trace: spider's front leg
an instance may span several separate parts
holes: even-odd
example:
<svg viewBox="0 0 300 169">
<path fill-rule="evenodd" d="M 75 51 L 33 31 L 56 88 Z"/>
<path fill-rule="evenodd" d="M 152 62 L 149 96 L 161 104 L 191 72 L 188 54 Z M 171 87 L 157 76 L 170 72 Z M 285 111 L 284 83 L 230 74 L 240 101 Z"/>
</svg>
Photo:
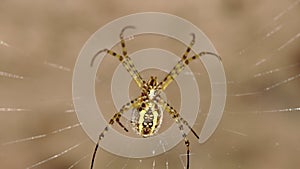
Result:
<svg viewBox="0 0 300 169">
<path fill-rule="evenodd" d="M 137 108 L 142 99 L 144 99 L 144 97 L 140 97 L 138 98 L 133 100 L 129 102 L 123 106 L 122 107 L 119 112 L 115 113 L 113 117 L 110 119 L 109 123 L 99 135 L 97 143 L 94 150 L 91 164 L 91 168 L 89 169 L 93 169 L 94 162 L 99 145 L 100 141 L 104 138 L 105 133 L 108 132 L 110 126 L 114 124 L 114 122 L 117 122 L 127 133 L 128 131 L 128 130 L 120 121 L 120 119 L 123 113 L 131 109 Z"/>
<path fill-rule="evenodd" d="M 184 118 L 182 118 L 176 110 L 168 103 L 161 98 L 158 98 L 159 102 L 163 107 L 166 112 L 168 112 L 171 117 L 176 123 L 178 125 L 179 129 L 182 134 L 182 136 L 184 139 L 187 151 L 186 149 L 186 153 L 187 157 L 186 163 L 187 163 L 186 169 L 189 169 L 189 165 L 190 147 L 190 143 L 188 137 L 187 139 L 187 134 L 184 132 L 183 125 L 187 126 L 192 132 L 197 139 L 199 139 L 199 136 L 197 134 Z"/>
<path fill-rule="evenodd" d="M 191 49 L 195 42 L 195 34 L 191 33 L 192 37 L 193 37 L 191 41 L 189 46 L 187 48 L 185 52 L 181 58 L 181 59 L 173 68 L 164 79 L 162 83 L 162 90 L 165 90 L 168 86 L 184 69 L 191 61 L 201 57 L 202 56 L 207 54 L 215 56 L 220 60 L 221 60 L 220 56 L 217 55 L 217 54 L 210 52 L 206 52 L 204 51 L 189 58 L 188 57 L 189 52 L 190 54 Z"/>
<path fill-rule="evenodd" d="M 125 26 L 121 31 L 120 36 L 122 51 L 122 55 L 119 54 L 109 49 L 103 49 L 97 52 L 93 57 L 90 64 L 91 68 L 93 65 L 94 61 L 99 54 L 105 52 L 110 55 L 115 57 L 121 62 L 124 67 L 134 80 L 138 86 L 138 87 L 142 88 L 144 82 L 141 76 L 137 70 L 131 58 L 128 56 L 124 38 L 123 33 L 124 33 L 126 29 L 132 29 L 136 27 L 132 26 Z"/>
</svg>

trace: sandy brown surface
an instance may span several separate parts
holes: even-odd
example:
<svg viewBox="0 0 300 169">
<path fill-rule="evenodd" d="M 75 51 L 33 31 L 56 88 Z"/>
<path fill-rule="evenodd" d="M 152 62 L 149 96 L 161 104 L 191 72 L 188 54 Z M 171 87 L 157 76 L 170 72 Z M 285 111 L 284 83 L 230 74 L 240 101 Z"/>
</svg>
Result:
<svg viewBox="0 0 300 169">
<path fill-rule="evenodd" d="M 193 136 L 189 135 L 191 142 L 191 169 L 295 169 L 300 167 L 299 102 L 300 82 L 299 32 L 300 0 L 270 0 L 254 1 L 250 0 L 202 1 L 157 1 L 143 1 L 139 0 L 113 1 L 96 0 L 92 1 L 75 0 L 55 1 L 32 1 L 1 0 L 0 6 L 0 169 L 23 169 L 29 167 L 36 169 L 67 169 L 74 164 L 74 169 L 88 169 L 94 144 L 80 127 L 72 106 L 72 74 L 76 59 L 84 43 L 94 32 L 107 23 L 122 16 L 139 12 L 153 11 L 170 13 L 189 20 L 203 31 L 211 40 L 222 57 L 228 84 L 228 97 L 223 119 L 211 139 L 203 145 L 197 144 Z M 102 150 L 98 152 L 95 168 L 127 169 L 138 168 L 162 168 L 177 169 L 185 168 L 179 159 L 184 159 L 185 148 L 183 143 L 161 156 L 145 159 L 129 159 L 116 156 Z M 127 43 L 134 50 L 151 47 L 162 47 L 180 55 L 185 47 L 171 39 L 163 39 L 159 37 L 142 37 Z M 119 63 L 113 59 L 106 60 L 114 66 L 105 68 L 96 76 L 108 83 L 96 86 L 96 91 L 104 91 L 108 90 L 112 69 Z M 179 108 L 178 88 L 175 83 L 169 90 L 169 97 L 175 108 Z M 209 100 L 203 98 L 201 110 L 207 112 Z M 108 114 L 115 109 L 109 103 L 103 105 Z M 205 118 L 205 114 L 197 119 L 201 125 Z M 203 73 L 203 79 L 199 78 L 199 82 L 207 80 L 207 75 Z M 155 73 L 161 72 L 143 72 L 144 76 Z M 137 93 L 132 86 L 132 96 Z M 204 90 L 208 82 L 202 82 Z M 166 121 L 166 129 L 172 121 Z M 101 106 L 101 95 L 97 95 Z M 199 124 L 197 132 L 201 131 Z M 201 63 L 194 63 L 194 67 Z"/>
</svg>

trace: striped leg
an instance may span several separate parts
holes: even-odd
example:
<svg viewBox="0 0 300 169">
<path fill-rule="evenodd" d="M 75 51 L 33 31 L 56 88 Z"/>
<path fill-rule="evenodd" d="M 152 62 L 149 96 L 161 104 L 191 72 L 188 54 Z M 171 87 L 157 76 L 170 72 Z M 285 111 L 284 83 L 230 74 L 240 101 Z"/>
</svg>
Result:
<svg viewBox="0 0 300 169">
<path fill-rule="evenodd" d="M 184 138 L 187 151 L 187 158 L 186 163 L 187 161 L 187 165 L 186 169 L 189 169 L 189 164 L 190 148 L 189 150 L 190 143 L 187 137 L 187 135 L 184 131 L 183 128 L 183 124 L 189 128 L 198 140 L 199 138 L 199 136 L 197 134 L 193 129 L 188 123 L 185 119 L 182 118 L 176 110 L 165 101 L 163 99 L 159 98 L 159 103 L 163 106 L 165 111 L 169 113 L 169 114 L 174 120 L 177 123 L 182 134 L 183 139 Z"/>
<path fill-rule="evenodd" d="M 123 113 L 131 109 L 138 107 L 138 103 L 143 99 L 143 97 L 139 97 L 139 98 L 133 100 L 129 102 L 123 106 L 122 107 L 119 112 L 118 112 L 110 119 L 109 123 L 100 134 L 98 138 L 98 140 L 94 150 L 92 158 L 91 165 L 90 169 L 93 169 L 94 162 L 99 145 L 100 141 L 104 138 L 105 133 L 108 132 L 110 126 L 112 126 L 116 121 L 127 133 L 128 131 L 128 130 L 120 121 L 120 119 Z"/>
<path fill-rule="evenodd" d="M 122 51 L 122 55 L 119 54 L 113 51 L 108 49 L 104 49 L 97 52 L 93 57 L 90 64 L 91 68 L 93 65 L 94 61 L 99 54 L 105 52 L 110 55 L 115 57 L 120 61 L 127 71 L 135 81 L 137 85 L 141 88 L 142 88 L 144 82 L 141 76 L 137 70 L 131 58 L 128 56 L 124 38 L 123 39 L 123 34 L 125 30 L 131 28 L 135 28 L 132 26 L 127 26 L 121 30 L 120 36 L 121 42 Z"/>
<path fill-rule="evenodd" d="M 175 78 L 183 69 L 184 68 L 184 64 L 183 62 L 187 57 L 191 50 L 191 49 L 195 42 L 195 34 L 191 33 L 192 37 L 192 39 L 189 45 L 181 58 L 181 59 L 173 68 L 166 77 L 165 77 L 163 82 L 162 83 L 162 90 L 165 90 L 166 88 Z"/>
<path fill-rule="evenodd" d="M 164 79 L 162 83 L 162 90 L 165 90 L 168 86 L 184 69 L 191 61 L 201 57 L 202 56 L 207 54 L 215 56 L 220 60 L 221 60 L 220 56 L 217 55 L 217 54 L 210 52 L 200 52 L 200 53 L 193 56 L 189 58 L 187 58 L 188 55 L 190 51 L 192 46 L 194 43 L 194 39 L 195 35 L 193 33 L 193 39 L 190 44 L 190 46 L 189 46 L 179 62 L 178 62 Z"/>
<path fill-rule="evenodd" d="M 163 106 L 165 111 L 169 113 L 169 114 L 175 121 L 177 120 L 181 123 L 188 127 L 190 129 L 197 139 L 199 139 L 199 136 L 197 134 L 184 118 L 182 118 L 178 112 L 168 103 L 161 98 L 157 98 L 159 99 L 159 103 Z"/>
<path fill-rule="evenodd" d="M 126 58 L 128 57 L 127 52 L 127 50 L 125 44 L 124 36 L 123 35 L 126 29 L 135 29 L 135 27 L 133 26 L 127 26 L 123 28 L 120 33 L 121 44 L 123 56 Z"/>
</svg>

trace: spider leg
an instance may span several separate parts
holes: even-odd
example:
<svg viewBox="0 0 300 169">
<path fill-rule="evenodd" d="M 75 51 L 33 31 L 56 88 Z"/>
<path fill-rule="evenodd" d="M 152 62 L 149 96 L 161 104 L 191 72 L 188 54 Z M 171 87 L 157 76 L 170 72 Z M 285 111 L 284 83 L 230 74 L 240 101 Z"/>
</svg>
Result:
<svg viewBox="0 0 300 169">
<path fill-rule="evenodd" d="M 142 78 L 136 68 L 132 60 L 128 55 L 127 53 L 127 49 L 125 43 L 124 35 L 125 30 L 130 29 L 135 29 L 135 26 L 130 25 L 123 28 L 120 33 L 121 45 L 122 49 L 122 53 L 125 58 L 125 62 L 123 64 L 126 69 L 130 74 L 135 81 L 136 81 L 137 85 L 141 88 L 143 84 L 144 83 Z"/>
<path fill-rule="evenodd" d="M 123 56 L 126 58 L 128 57 L 127 52 L 126 45 L 125 47 L 125 42 L 123 34 L 124 34 L 125 30 L 130 29 L 135 29 L 135 27 L 130 25 L 125 27 L 121 30 L 120 34 L 121 44 Z"/>
<path fill-rule="evenodd" d="M 195 42 L 195 35 L 192 33 L 193 38 L 182 57 L 169 73 L 164 79 L 162 83 L 162 90 L 165 90 L 168 86 L 184 69 L 191 61 L 201 57 L 202 56 L 207 54 L 215 56 L 220 60 L 221 60 L 220 56 L 217 55 L 217 54 L 210 52 L 206 52 L 204 51 L 189 58 L 187 57 L 189 53 L 191 50 L 191 48 Z"/>
<path fill-rule="evenodd" d="M 164 108 L 165 111 L 169 113 L 169 114 L 175 121 L 177 120 L 179 121 L 190 129 L 196 138 L 199 139 L 199 137 L 192 127 L 189 124 L 185 119 L 181 117 L 179 113 L 168 103 L 166 101 L 159 97 L 158 100 L 159 98 L 159 104 L 161 104 Z"/>
<path fill-rule="evenodd" d="M 165 90 L 165 89 L 175 78 L 182 70 L 184 68 L 184 64 L 183 62 L 187 57 L 191 50 L 191 49 L 195 42 L 195 34 L 193 33 L 191 33 L 192 39 L 189 45 L 183 55 L 179 61 L 173 68 L 166 77 L 165 77 L 163 82 L 162 83 L 162 89 Z"/>
<path fill-rule="evenodd" d="M 184 118 L 182 118 L 176 110 L 168 103 L 161 98 L 157 98 L 159 99 L 159 103 L 163 106 L 165 111 L 168 112 L 171 117 L 172 117 L 179 127 L 180 132 L 181 131 L 183 139 L 184 138 L 187 151 L 187 165 L 186 169 L 189 169 L 189 164 L 190 148 L 189 150 L 190 143 L 188 137 L 187 139 L 187 135 L 184 131 L 183 128 L 183 124 L 189 128 L 198 140 L 199 138 L 199 136 L 197 134 Z"/>
<path fill-rule="evenodd" d="M 103 49 L 97 52 L 93 57 L 90 64 L 91 68 L 93 65 L 94 61 L 99 54 L 105 52 L 110 55 L 115 57 L 120 61 L 127 71 L 135 81 L 137 85 L 141 88 L 142 88 L 144 82 L 141 76 L 137 70 L 131 58 L 128 56 L 127 51 L 125 44 L 125 40 L 124 39 L 123 34 L 125 30 L 130 28 L 132 29 L 136 27 L 132 26 L 127 26 L 122 29 L 120 35 L 122 51 L 122 55 L 119 54 L 111 50 L 107 49 Z"/>
<path fill-rule="evenodd" d="M 99 145 L 100 141 L 104 138 L 105 133 L 109 131 L 109 127 L 112 126 L 116 121 L 127 133 L 128 131 L 128 129 L 120 122 L 120 118 L 124 112 L 125 112 L 131 109 L 138 107 L 140 100 L 144 98 L 142 97 L 140 97 L 133 100 L 132 100 L 126 104 L 122 106 L 122 107 L 119 112 L 115 113 L 113 117 L 110 119 L 109 123 L 99 135 L 97 143 L 94 150 L 92 158 L 91 165 L 90 169 L 93 169 L 94 162 Z"/>
</svg>

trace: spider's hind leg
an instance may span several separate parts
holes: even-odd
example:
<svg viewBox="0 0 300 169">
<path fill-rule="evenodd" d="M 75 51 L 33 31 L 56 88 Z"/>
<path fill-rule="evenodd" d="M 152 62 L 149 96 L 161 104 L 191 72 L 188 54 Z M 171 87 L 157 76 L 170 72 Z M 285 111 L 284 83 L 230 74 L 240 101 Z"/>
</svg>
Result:
<svg viewBox="0 0 300 169">
<path fill-rule="evenodd" d="M 187 126 L 192 132 L 197 139 L 199 139 L 199 136 L 197 134 L 184 118 L 182 118 L 176 110 L 165 101 L 163 99 L 159 98 L 159 103 L 163 106 L 165 111 L 169 113 L 169 114 L 177 124 L 181 133 L 182 133 L 182 136 L 184 139 L 186 147 L 186 153 L 187 157 L 186 162 L 187 164 L 186 169 L 189 169 L 189 165 L 190 149 L 190 143 L 188 137 L 187 139 L 187 135 L 184 130 L 183 125 Z"/>
<path fill-rule="evenodd" d="M 192 127 L 189 124 L 183 117 L 181 117 L 179 113 L 168 103 L 161 98 L 159 98 L 160 105 L 161 104 L 164 108 L 164 109 L 175 121 L 176 122 L 178 121 L 189 128 L 197 139 L 199 139 L 199 137 Z"/>
<path fill-rule="evenodd" d="M 120 121 L 120 119 L 123 113 L 131 109 L 138 107 L 139 103 L 140 103 L 141 99 L 145 99 L 143 97 L 139 97 L 139 98 L 133 100 L 129 102 L 123 106 L 122 107 L 119 112 L 115 113 L 113 117 L 110 119 L 109 123 L 99 135 L 95 148 L 93 154 L 92 158 L 91 165 L 90 169 L 93 169 L 93 167 L 96 155 L 99 145 L 100 141 L 104 138 L 105 134 L 105 133 L 109 131 L 109 127 L 113 125 L 115 121 L 127 132 L 128 132 L 128 130 Z"/>
</svg>

